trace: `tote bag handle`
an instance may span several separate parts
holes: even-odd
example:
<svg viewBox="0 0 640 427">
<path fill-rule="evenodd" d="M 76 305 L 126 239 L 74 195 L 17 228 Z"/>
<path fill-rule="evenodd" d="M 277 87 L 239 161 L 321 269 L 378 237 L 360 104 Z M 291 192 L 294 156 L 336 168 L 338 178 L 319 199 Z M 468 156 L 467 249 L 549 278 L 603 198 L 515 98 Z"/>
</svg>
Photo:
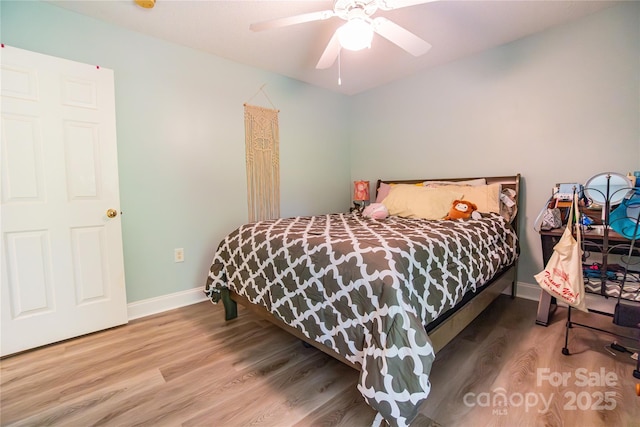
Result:
<svg viewBox="0 0 640 427">
<path fill-rule="evenodd" d="M 581 231 L 580 222 L 575 218 L 579 218 L 580 215 L 578 203 L 578 196 L 576 192 L 574 192 L 573 197 L 572 205 L 571 205 L 569 217 L 567 223 L 567 229 L 573 233 L 573 228 L 574 222 L 576 226 L 575 229 L 575 237 L 578 247 L 582 249 L 581 238 Z"/>
</svg>

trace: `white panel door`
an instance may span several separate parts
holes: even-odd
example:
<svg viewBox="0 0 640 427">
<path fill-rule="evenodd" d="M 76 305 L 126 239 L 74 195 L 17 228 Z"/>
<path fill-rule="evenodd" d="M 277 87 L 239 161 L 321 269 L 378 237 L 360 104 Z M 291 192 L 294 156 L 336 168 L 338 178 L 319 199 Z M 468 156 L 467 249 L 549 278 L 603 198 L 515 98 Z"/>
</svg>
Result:
<svg viewBox="0 0 640 427">
<path fill-rule="evenodd" d="M 1 141 L 1 192 L 0 219 L 2 239 L 1 254 L 1 356 L 6 355 L 88 333 L 126 323 L 127 317 L 118 184 L 113 71 L 101 67 L 79 63 L 11 47 L 0 47 Z"/>
</svg>

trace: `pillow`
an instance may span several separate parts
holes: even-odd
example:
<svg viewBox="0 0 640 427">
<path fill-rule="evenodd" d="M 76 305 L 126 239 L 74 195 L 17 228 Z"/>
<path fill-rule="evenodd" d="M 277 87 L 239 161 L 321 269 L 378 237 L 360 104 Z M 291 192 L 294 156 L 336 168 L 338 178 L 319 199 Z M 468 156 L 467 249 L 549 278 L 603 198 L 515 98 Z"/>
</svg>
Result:
<svg viewBox="0 0 640 427">
<path fill-rule="evenodd" d="M 383 219 L 387 218 L 389 214 L 387 208 L 381 203 L 373 203 L 364 208 L 363 213 L 362 211 L 362 216 L 366 218 L 377 219 Z"/>
<path fill-rule="evenodd" d="M 389 184 L 385 183 L 380 183 L 376 197 L 376 203 L 380 203 L 388 196 L 390 189 L 397 185 L 409 185 L 422 186 L 423 184 L 419 182 L 418 183 L 412 184 L 399 184 L 393 183 Z"/>
<path fill-rule="evenodd" d="M 478 178 L 476 179 L 467 180 L 461 181 L 424 181 L 422 184 L 425 186 L 433 186 L 456 185 L 477 186 L 486 185 L 486 178 Z"/>
<path fill-rule="evenodd" d="M 459 191 L 454 191 L 448 188 L 427 188 L 422 186 L 418 186 L 405 184 L 398 184 L 391 188 L 388 196 L 384 199 L 383 203 L 389 211 L 389 215 L 393 215 L 411 218 L 420 218 L 433 220 L 442 219 L 447 215 L 454 200 L 462 198 L 463 193 Z"/>
<path fill-rule="evenodd" d="M 500 198 L 501 202 L 500 207 L 501 205 L 500 213 L 507 221 L 511 223 L 514 219 L 517 213 L 517 208 L 516 191 L 510 188 L 503 188 Z"/>
<path fill-rule="evenodd" d="M 449 185 L 438 188 L 446 189 L 450 191 L 459 191 L 463 193 L 462 199 L 472 202 L 478 207 L 478 211 L 482 213 L 487 213 L 491 212 L 500 213 L 500 205 L 501 183 L 495 183 L 495 184 L 475 186 L 461 186 Z"/>
<path fill-rule="evenodd" d="M 384 183 L 380 183 L 380 185 L 377 191 L 376 199 L 376 203 L 381 203 L 388 195 L 391 188 L 391 185 Z"/>
</svg>

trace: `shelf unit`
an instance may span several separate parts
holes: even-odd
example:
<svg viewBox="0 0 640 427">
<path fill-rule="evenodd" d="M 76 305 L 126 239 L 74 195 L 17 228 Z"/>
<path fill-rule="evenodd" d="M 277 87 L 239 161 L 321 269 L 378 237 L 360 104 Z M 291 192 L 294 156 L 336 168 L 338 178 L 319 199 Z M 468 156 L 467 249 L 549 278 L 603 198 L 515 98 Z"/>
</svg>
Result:
<svg viewBox="0 0 640 427">
<path fill-rule="evenodd" d="M 630 269 L 639 262 L 633 259 L 640 256 L 640 249 L 636 244 L 636 238 L 640 221 L 640 209 L 637 218 L 631 218 L 635 223 L 635 229 L 631 240 L 612 232 L 610 218 L 612 206 L 612 197 L 617 194 L 610 192 L 609 180 L 611 176 L 607 175 L 606 189 L 603 195 L 604 202 L 601 213 L 601 235 L 590 234 L 581 220 L 576 223 L 581 227 L 582 235 L 583 265 L 592 254 L 600 254 L 599 275 L 595 276 L 596 287 L 591 287 L 585 284 L 585 291 L 593 294 L 597 294 L 605 298 L 616 298 L 616 311 L 621 303 L 640 316 L 640 272 Z M 571 319 L 572 309 L 569 305 L 567 312 L 567 320 L 565 330 L 565 343 L 561 353 L 569 355 L 568 343 L 570 330 L 574 327 L 582 327 L 633 340 L 640 341 L 637 337 L 623 335 L 586 324 L 576 322 Z M 615 273 L 609 261 L 612 254 L 620 255 L 619 263 L 615 264 Z M 587 309 L 593 313 L 614 317 L 614 323 L 618 324 L 614 314 L 592 309 Z M 632 376 L 640 379 L 640 357 Z M 640 189 L 628 187 L 615 192 L 624 191 L 626 195 L 629 191 L 640 191 Z M 640 323 L 630 327 L 640 328 Z M 612 240 L 612 235 L 616 236 Z"/>
</svg>

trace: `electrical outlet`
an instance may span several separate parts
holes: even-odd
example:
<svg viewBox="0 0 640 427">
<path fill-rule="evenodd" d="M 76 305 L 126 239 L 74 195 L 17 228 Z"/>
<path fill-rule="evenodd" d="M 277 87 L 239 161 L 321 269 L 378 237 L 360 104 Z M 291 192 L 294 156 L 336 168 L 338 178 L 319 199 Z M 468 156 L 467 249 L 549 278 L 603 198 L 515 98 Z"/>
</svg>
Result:
<svg viewBox="0 0 640 427">
<path fill-rule="evenodd" d="M 183 262 L 184 260 L 184 249 L 182 248 L 177 248 L 175 249 L 174 250 L 174 262 Z"/>
</svg>

